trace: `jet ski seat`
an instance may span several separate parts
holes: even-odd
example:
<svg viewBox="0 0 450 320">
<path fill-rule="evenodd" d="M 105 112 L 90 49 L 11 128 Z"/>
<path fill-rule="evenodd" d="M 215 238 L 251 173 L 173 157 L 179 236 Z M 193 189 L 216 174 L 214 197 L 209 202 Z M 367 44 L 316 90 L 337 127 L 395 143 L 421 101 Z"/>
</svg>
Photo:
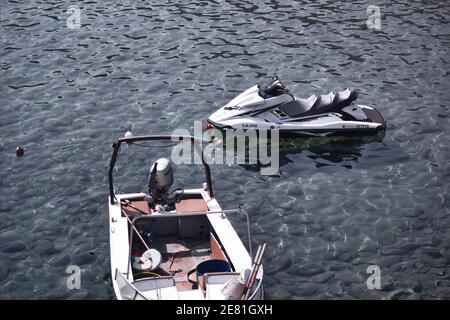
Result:
<svg viewBox="0 0 450 320">
<path fill-rule="evenodd" d="M 336 95 L 332 92 L 331 92 L 327 95 L 320 95 L 314 106 L 313 106 L 315 110 L 320 113 L 325 112 L 329 109 L 334 105 L 333 103 L 335 96 Z"/>
<path fill-rule="evenodd" d="M 336 93 L 330 92 L 328 95 L 312 96 L 307 99 L 295 98 L 296 99 L 280 106 L 278 108 L 290 117 L 308 116 L 309 115 L 321 113 L 332 112 L 333 109 L 340 108 L 344 107 L 348 105 L 357 98 L 356 92 L 351 91 L 348 89 Z"/>
<path fill-rule="evenodd" d="M 279 105 L 279 109 L 290 117 L 296 117 L 307 112 L 314 105 L 318 98 L 314 95 L 307 99 L 303 99 L 296 97 L 295 98 L 295 99 L 280 106 Z"/>
<path fill-rule="evenodd" d="M 358 95 L 355 91 L 352 91 L 348 88 L 343 91 L 337 92 L 333 100 L 332 107 L 337 107 L 342 108 L 348 105 L 356 99 Z"/>
</svg>

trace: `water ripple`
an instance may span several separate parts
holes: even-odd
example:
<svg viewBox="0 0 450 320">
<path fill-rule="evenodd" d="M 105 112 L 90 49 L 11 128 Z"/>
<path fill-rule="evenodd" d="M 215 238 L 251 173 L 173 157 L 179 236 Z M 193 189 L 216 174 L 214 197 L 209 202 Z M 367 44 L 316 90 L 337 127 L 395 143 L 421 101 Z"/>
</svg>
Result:
<svg viewBox="0 0 450 320">
<path fill-rule="evenodd" d="M 108 299 L 113 297 L 109 272 L 109 249 L 107 221 L 107 180 L 105 174 L 113 140 L 132 130 L 135 134 L 168 133 L 177 128 L 191 129 L 194 120 L 204 120 L 211 112 L 254 83 L 277 72 L 296 95 L 306 97 L 348 87 L 358 90 L 361 102 L 379 108 L 388 122 L 386 137 L 284 140 L 281 144 L 279 176 L 260 176 L 258 166 L 213 166 L 217 197 L 221 203 L 240 203 L 251 215 L 254 244 L 268 242 L 265 264 L 267 297 L 273 299 L 419 299 L 450 298 L 448 271 L 450 261 L 449 150 L 450 85 L 448 3 L 398 0 L 378 2 L 382 12 L 381 30 L 367 29 L 367 1 L 336 1 L 302 2 L 270 0 L 246 1 L 108 1 L 80 1 L 82 29 L 72 30 L 66 27 L 68 1 L 30 3 L 9 0 L 2 4 L 0 23 L 3 43 L 0 57 L 0 104 L 3 112 L 0 118 L 0 216 L 0 299 Z M 122 190 L 144 190 L 149 161 L 148 154 L 123 158 L 119 178 Z M 82 290 L 67 290 L 65 266 L 75 263 L 83 267 Z M 365 285 L 367 265 L 381 266 L 383 290 L 368 290 Z M 193 185 L 202 172 L 184 166 L 175 172 L 181 186 Z M 246 234 L 245 223 L 233 216 L 232 221 L 242 237 Z M 25 156 L 19 159 L 13 154 L 17 144 L 25 147 Z M 168 155 L 158 149 L 154 157 Z M 124 180 L 131 173 L 136 179 Z"/>
</svg>

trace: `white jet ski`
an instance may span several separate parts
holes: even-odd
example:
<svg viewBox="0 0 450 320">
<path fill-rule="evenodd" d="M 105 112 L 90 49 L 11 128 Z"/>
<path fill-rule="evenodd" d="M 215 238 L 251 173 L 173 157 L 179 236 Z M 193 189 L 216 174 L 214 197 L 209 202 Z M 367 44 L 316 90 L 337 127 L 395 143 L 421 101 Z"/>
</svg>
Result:
<svg viewBox="0 0 450 320">
<path fill-rule="evenodd" d="M 274 76 L 268 85 L 256 85 L 246 90 L 210 116 L 206 128 L 229 129 L 279 130 L 280 135 L 322 136 L 339 135 L 360 135 L 375 134 L 386 129 L 386 123 L 382 116 L 375 108 L 355 103 L 357 93 L 348 89 L 337 92 L 331 92 L 327 95 L 311 95 L 307 100 L 296 96 L 286 88 L 278 77 Z"/>
</svg>

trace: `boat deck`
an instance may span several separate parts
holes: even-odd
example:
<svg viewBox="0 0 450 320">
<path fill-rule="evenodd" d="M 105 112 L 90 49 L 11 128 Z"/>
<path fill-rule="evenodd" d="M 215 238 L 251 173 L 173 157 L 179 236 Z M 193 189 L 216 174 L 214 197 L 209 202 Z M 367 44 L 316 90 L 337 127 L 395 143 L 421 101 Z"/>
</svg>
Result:
<svg viewBox="0 0 450 320">
<path fill-rule="evenodd" d="M 158 239 L 152 246 L 162 254 L 162 261 L 158 271 L 167 275 L 173 276 L 175 280 L 178 291 L 192 290 L 192 283 L 189 282 L 187 278 L 188 272 L 194 269 L 200 263 L 206 260 L 213 259 L 209 241 L 195 242 L 189 242 L 173 238 L 168 238 L 164 239 Z M 195 273 L 191 275 L 191 280 L 197 281 Z"/>
<path fill-rule="evenodd" d="M 194 288 L 193 283 L 188 281 L 188 273 L 193 270 L 202 262 L 213 259 L 218 259 L 228 261 L 227 257 L 222 246 L 217 240 L 212 231 L 209 220 L 206 216 L 195 216 L 183 215 L 193 212 L 203 212 L 208 211 L 208 207 L 204 199 L 189 198 L 177 203 L 173 217 L 160 218 L 156 214 L 154 219 L 148 220 L 146 224 L 147 229 L 153 230 L 154 238 L 150 244 L 151 248 L 155 249 L 161 253 L 161 262 L 160 267 L 153 271 L 161 276 L 170 276 L 174 278 L 176 287 L 178 291 L 189 291 Z M 143 199 L 133 199 L 130 206 L 124 206 L 123 209 L 129 216 L 133 216 L 140 211 L 153 216 L 153 212 L 149 209 L 147 201 Z M 190 279 L 195 282 L 198 280 L 198 284 L 200 288 L 204 288 L 204 277 L 197 278 L 196 271 L 190 275 Z M 142 245 L 137 242 L 134 249 L 139 257 L 143 250 Z M 140 272 L 134 270 L 136 274 Z"/>
</svg>

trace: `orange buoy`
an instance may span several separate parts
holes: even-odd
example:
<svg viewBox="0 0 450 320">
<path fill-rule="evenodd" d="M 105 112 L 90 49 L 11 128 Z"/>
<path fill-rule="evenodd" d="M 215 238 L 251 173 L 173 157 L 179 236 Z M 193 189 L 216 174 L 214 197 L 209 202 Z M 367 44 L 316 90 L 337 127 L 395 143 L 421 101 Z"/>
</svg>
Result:
<svg viewBox="0 0 450 320">
<path fill-rule="evenodd" d="M 24 148 L 21 146 L 17 146 L 16 149 L 16 156 L 21 157 L 24 155 Z"/>
<path fill-rule="evenodd" d="M 212 123 L 207 122 L 204 127 L 205 130 L 214 129 L 215 128 L 214 125 L 210 124 Z"/>
</svg>

